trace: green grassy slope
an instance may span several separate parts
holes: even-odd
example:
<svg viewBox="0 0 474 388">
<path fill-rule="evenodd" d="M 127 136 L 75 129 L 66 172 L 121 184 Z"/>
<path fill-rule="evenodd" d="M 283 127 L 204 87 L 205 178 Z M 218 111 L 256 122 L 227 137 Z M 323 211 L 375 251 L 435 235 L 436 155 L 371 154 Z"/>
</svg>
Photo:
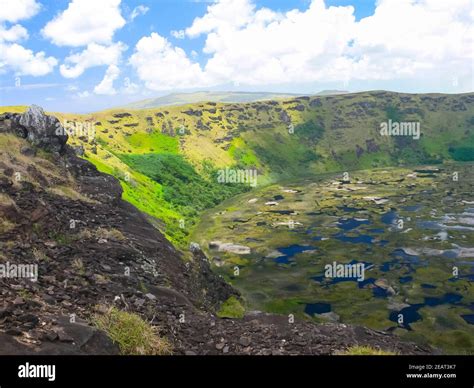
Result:
<svg viewBox="0 0 474 388">
<path fill-rule="evenodd" d="M 450 95 L 433 94 L 419 95 L 376 91 L 351 94 L 291 98 L 285 100 L 227 104 L 212 102 L 138 110 L 109 110 L 86 115 L 57 114 L 61 119 L 94 126 L 96 136 L 92 138 L 78 134 L 70 137 L 70 144 L 84 147 L 86 157 L 102 171 L 112 174 L 121 180 L 124 191 L 124 198 L 148 214 L 163 221 L 161 228 L 168 238 L 179 245 L 184 245 L 200 211 L 249 188 L 244 185 L 218 185 L 216 178 L 217 170 L 224 168 L 258 169 L 258 184 L 263 185 L 277 180 L 326 172 L 401 165 L 436 163 L 452 160 L 474 160 L 474 94 Z M 422 137 L 418 140 L 405 137 L 385 137 L 380 135 L 380 123 L 389 120 L 420 122 Z M 2 110 L 21 110 L 21 106 Z"/>
</svg>

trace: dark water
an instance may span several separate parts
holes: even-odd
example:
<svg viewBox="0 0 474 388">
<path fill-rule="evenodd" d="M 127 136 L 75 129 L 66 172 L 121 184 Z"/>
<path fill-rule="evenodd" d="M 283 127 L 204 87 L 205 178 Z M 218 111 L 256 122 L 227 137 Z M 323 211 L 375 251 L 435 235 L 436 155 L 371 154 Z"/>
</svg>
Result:
<svg viewBox="0 0 474 388">
<path fill-rule="evenodd" d="M 394 211 L 389 211 L 381 216 L 381 221 L 385 224 L 390 225 L 395 223 L 395 222 L 398 218 L 398 214 Z"/>
<path fill-rule="evenodd" d="M 334 236 L 337 240 L 350 243 L 356 244 L 360 243 L 365 244 L 372 244 L 374 239 L 372 236 L 368 235 L 348 236 L 347 236 L 343 234 L 338 234 Z"/>
<path fill-rule="evenodd" d="M 443 304 L 455 304 L 459 302 L 462 298 L 462 296 L 458 294 L 452 293 L 448 293 L 443 296 L 443 297 L 439 298 L 435 297 L 426 297 L 425 300 L 425 305 L 430 306 L 437 306 Z"/>
<path fill-rule="evenodd" d="M 373 296 L 377 298 L 385 298 L 389 296 L 390 294 L 384 289 L 380 287 L 374 287 L 372 290 Z"/>
<path fill-rule="evenodd" d="M 403 315 L 403 322 L 400 326 L 408 330 L 412 330 L 410 324 L 417 321 L 422 320 L 422 316 L 418 312 L 419 309 L 427 306 L 432 307 L 444 304 L 455 304 L 459 303 L 463 299 L 462 295 L 457 294 L 453 293 L 448 293 L 443 296 L 439 298 L 435 297 L 424 297 L 424 303 L 416 304 L 411 305 L 399 311 L 392 311 L 390 314 L 389 319 L 394 322 L 398 323 L 398 315 L 401 314 Z"/>
<path fill-rule="evenodd" d="M 358 220 L 354 218 L 350 218 L 348 219 L 339 219 L 338 223 L 338 227 L 343 230 L 346 231 L 352 230 L 362 225 L 366 224 L 370 224 L 370 220 Z"/>
<path fill-rule="evenodd" d="M 407 254 L 404 250 L 400 249 L 396 249 L 392 251 L 391 256 L 400 261 L 404 264 L 410 264 L 408 265 L 415 264 L 419 264 L 420 262 L 420 258 L 419 256 Z"/>
<path fill-rule="evenodd" d="M 403 315 L 403 322 L 400 326 L 408 330 L 412 330 L 409 324 L 421 320 L 422 318 L 418 311 L 424 304 L 417 304 L 406 307 L 399 311 L 392 311 L 389 316 L 389 319 L 394 322 L 398 323 L 398 315 L 401 314 Z"/>
<path fill-rule="evenodd" d="M 474 314 L 469 314 L 465 315 L 461 315 L 462 318 L 469 324 L 474 325 Z"/>
<path fill-rule="evenodd" d="M 411 276 L 402 276 L 404 277 L 400 277 L 399 280 L 400 283 L 403 284 L 407 283 L 413 280 L 413 277 Z"/>
<path fill-rule="evenodd" d="M 296 245 L 291 245 L 287 247 L 284 247 L 276 249 L 283 255 L 274 259 L 275 262 L 279 264 L 289 264 L 293 261 L 291 259 L 296 255 L 305 251 L 316 249 L 314 247 L 295 244 Z"/>
<path fill-rule="evenodd" d="M 372 228 L 374 229 L 369 229 L 369 231 L 373 233 L 380 234 L 385 233 L 385 230 L 381 228 Z"/>
<path fill-rule="evenodd" d="M 312 316 L 316 314 L 321 314 L 329 312 L 331 312 L 331 305 L 327 303 L 313 303 L 311 304 L 306 304 L 304 312 L 307 314 Z"/>
</svg>

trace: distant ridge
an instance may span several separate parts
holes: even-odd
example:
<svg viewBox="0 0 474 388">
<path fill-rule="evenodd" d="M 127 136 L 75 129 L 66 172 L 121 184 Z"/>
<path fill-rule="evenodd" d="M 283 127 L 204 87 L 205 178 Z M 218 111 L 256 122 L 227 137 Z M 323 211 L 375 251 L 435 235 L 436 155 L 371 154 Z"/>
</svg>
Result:
<svg viewBox="0 0 474 388">
<path fill-rule="evenodd" d="M 130 109 L 145 109 L 156 108 L 166 106 L 181 105 L 193 103 L 204 102 L 240 103 L 270 100 L 287 99 L 301 96 L 304 94 L 288 93 L 254 92 L 222 92 L 200 91 L 202 92 L 184 93 L 173 93 L 162 97 L 146 99 L 125 105 L 119 108 Z M 325 90 L 313 95 L 320 95 L 343 94 L 348 92 L 335 90 Z"/>
</svg>

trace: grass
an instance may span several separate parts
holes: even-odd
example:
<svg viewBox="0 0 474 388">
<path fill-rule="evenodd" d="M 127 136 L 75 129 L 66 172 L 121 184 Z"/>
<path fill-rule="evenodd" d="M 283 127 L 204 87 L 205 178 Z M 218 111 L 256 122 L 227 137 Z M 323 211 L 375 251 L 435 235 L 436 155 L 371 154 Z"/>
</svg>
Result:
<svg viewBox="0 0 474 388">
<path fill-rule="evenodd" d="M 52 188 L 48 188 L 47 191 L 55 195 L 68 198 L 75 201 L 80 201 L 95 204 L 98 202 L 96 201 L 91 199 L 80 193 L 72 188 L 68 186 L 57 186 Z"/>
<path fill-rule="evenodd" d="M 397 353 L 374 348 L 369 346 L 356 346 L 358 345 L 350 347 L 345 351 L 338 354 L 343 355 L 372 355 L 385 356 L 396 355 Z"/>
<path fill-rule="evenodd" d="M 15 224 L 14 224 L 9 221 L 5 219 L 1 219 L 0 217 L 0 233 L 5 233 L 11 230 L 15 227 Z"/>
<path fill-rule="evenodd" d="M 230 298 L 223 303 L 220 309 L 217 314 L 218 317 L 223 318 L 237 318 L 239 319 L 244 317 L 245 313 L 245 309 L 240 302 L 235 296 L 231 296 Z"/>
<path fill-rule="evenodd" d="M 139 316 L 135 314 L 119 310 L 115 307 L 108 309 L 106 313 L 95 317 L 94 322 L 98 328 L 104 331 L 119 347 L 122 355 L 167 355 L 172 354 L 172 347 L 168 340 L 159 336 L 157 328 L 152 326 L 146 322 Z"/>
<path fill-rule="evenodd" d="M 177 154 L 179 151 L 179 145 L 177 137 L 173 137 L 159 133 L 151 133 L 153 134 L 139 132 L 134 134 L 127 138 L 128 142 L 133 148 L 133 153 L 147 153 L 151 152 L 164 153 L 173 153 Z"/>
<path fill-rule="evenodd" d="M 201 177 L 196 171 L 193 166 L 186 161 L 182 156 L 170 154 L 148 154 L 144 155 L 121 155 L 122 160 L 133 169 L 149 177 L 162 186 L 163 188 L 164 199 L 177 207 L 178 211 L 185 212 L 200 211 L 214 206 L 226 199 L 238 193 L 243 192 L 246 187 L 242 186 L 234 186 L 217 183 L 217 179 L 207 180 Z"/>
<path fill-rule="evenodd" d="M 122 232 L 117 229 L 114 228 L 108 229 L 100 227 L 94 232 L 94 235 L 100 239 L 103 239 L 115 241 L 124 241 L 125 237 L 122 233 Z"/>
<path fill-rule="evenodd" d="M 85 267 L 82 259 L 80 258 L 74 258 L 72 262 L 72 266 L 79 274 L 84 275 L 85 275 Z"/>
</svg>

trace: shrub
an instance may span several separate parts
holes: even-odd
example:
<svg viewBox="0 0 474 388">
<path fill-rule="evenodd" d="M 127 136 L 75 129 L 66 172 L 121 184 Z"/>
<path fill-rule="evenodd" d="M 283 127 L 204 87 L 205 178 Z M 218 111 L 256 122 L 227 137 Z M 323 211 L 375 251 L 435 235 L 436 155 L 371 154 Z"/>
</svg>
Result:
<svg viewBox="0 0 474 388">
<path fill-rule="evenodd" d="M 217 315 L 218 317 L 223 318 L 243 318 L 245 313 L 245 309 L 240 302 L 235 296 L 232 296 L 223 303 Z"/>
<path fill-rule="evenodd" d="M 172 353 L 172 348 L 170 344 L 166 339 L 159 336 L 157 328 L 150 325 L 139 316 L 135 314 L 119 310 L 113 307 L 108 310 L 105 314 L 96 316 L 94 322 L 98 328 L 104 331 L 119 346 L 120 350 L 123 355 L 167 355 Z"/>
</svg>

